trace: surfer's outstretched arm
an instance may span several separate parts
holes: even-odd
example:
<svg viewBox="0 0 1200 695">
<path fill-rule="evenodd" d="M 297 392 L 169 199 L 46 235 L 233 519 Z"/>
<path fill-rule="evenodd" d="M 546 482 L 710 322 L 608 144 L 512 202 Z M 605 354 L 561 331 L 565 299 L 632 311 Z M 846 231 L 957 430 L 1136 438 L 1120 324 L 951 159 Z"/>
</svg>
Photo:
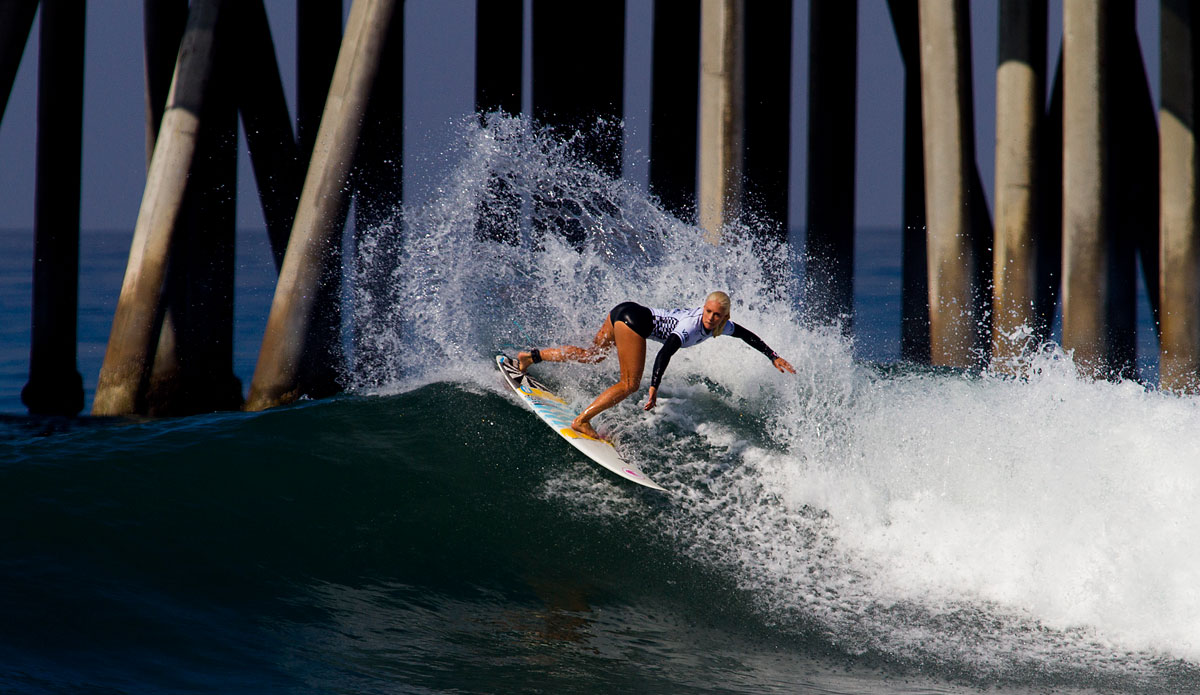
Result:
<svg viewBox="0 0 1200 695">
<path fill-rule="evenodd" d="M 780 372 L 786 372 L 795 373 L 795 369 L 786 360 L 781 357 L 774 351 L 757 335 L 739 324 L 735 324 L 731 336 L 738 338 L 767 357 Z"/>
</svg>

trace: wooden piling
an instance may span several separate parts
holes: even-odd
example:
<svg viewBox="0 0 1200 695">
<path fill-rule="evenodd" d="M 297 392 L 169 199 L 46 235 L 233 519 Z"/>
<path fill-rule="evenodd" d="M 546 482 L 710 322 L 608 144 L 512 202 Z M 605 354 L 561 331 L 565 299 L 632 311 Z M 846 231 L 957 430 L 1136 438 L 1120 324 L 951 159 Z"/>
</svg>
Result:
<svg viewBox="0 0 1200 695">
<path fill-rule="evenodd" d="M 171 89 L 151 164 L 135 231 L 130 255 L 97 388 L 93 409 L 94 415 L 118 415 L 138 412 L 140 394 L 147 380 L 161 318 L 160 309 L 169 252 L 177 224 L 196 145 L 202 101 L 211 72 L 214 34 L 221 0 L 194 0 L 191 6 Z"/>
<path fill-rule="evenodd" d="M 699 125 L 700 141 L 697 210 L 699 223 L 710 243 L 719 244 L 724 226 L 738 217 L 743 195 L 744 111 L 744 0 L 701 0 L 701 60 Z"/>
<path fill-rule="evenodd" d="M 649 187 L 669 213 L 682 220 L 693 221 L 695 217 L 697 161 L 697 119 L 700 61 L 700 6 L 693 0 L 655 0 L 654 8 L 650 138 Z"/>
<path fill-rule="evenodd" d="M 1031 331 L 1038 325 L 1035 310 L 1039 234 L 1040 182 L 1037 177 L 1041 158 L 1039 147 L 1041 140 L 1040 127 L 1044 113 L 1047 13 L 1046 0 L 1002 0 L 999 7 L 999 29 L 997 78 L 996 157 L 995 197 L 996 215 L 994 251 L 992 357 L 994 366 L 1001 371 L 1011 371 L 1030 344 Z"/>
<path fill-rule="evenodd" d="M 557 0 L 532 0 L 532 105 L 534 119 L 557 130 L 561 137 L 577 139 L 579 155 L 589 160 L 610 176 L 620 176 L 622 167 L 623 132 L 621 126 L 624 110 L 623 94 L 624 88 L 625 0 L 593 0 L 587 3 L 574 3 Z M 581 31 L 586 27 L 587 41 L 581 42 Z"/>
<path fill-rule="evenodd" d="M 38 84 L 37 162 L 35 204 L 35 247 L 33 273 L 33 308 L 29 379 L 20 396 L 31 414 L 75 416 L 84 408 L 83 380 L 77 369 L 76 355 L 80 213 L 81 151 L 83 104 L 85 5 L 77 0 L 42 0 Z"/>
<path fill-rule="evenodd" d="M 330 249 L 339 247 L 349 202 L 346 190 L 365 114 L 394 12 L 401 4 L 392 0 L 354 0 L 308 172 L 304 184 L 293 230 L 276 290 L 246 408 L 259 410 L 293 401 L 302 395 L 325 396 L 332 385 L 314 380 L 310 375 L 322 366 L 311 364 L 327 348 L 315 343 L 311 330 L 318 313 L 329 309 L 316 302 Z"/>
<path fill-rule="evenodd" d="M 1160 384 L 1163 389 L 1186 393 L 1200 392 L 1200 210 L 1197 206 L 1198 156 L 1195 130 L 1197 109 L 1198 44 L 1196 40 L 1193 4 L 1187 0 L 1163 0 L 1161 16 L 1161 106 L 1159 112 L 1161 132 L 1161 261 L 1160 265 L 1161 319 Z"/>
<path fill-rule="evenodd" d="M 972 99 L 968 5 L 965 0 L 919 0 L 925 169 L 931 349 L 931 362 L 936 365 L 966 367 L 976 363 L 982 347 L 975 282 L 978 266 L 973 235 L 975 200 L 972 195 L 972 184 L 975 179 L 973 108 Z"/>
<path fill-rule="evenodd" d="M 812 0 L 810 7 L 809 42 L 809 90 L 806 270 L 806 304 L 814 319 L 821 323 L 839 323 L 848 334 L 853 328 L 855 146 L 856 128 L 857 0 Z"/>
<path fill-rule="evenodd" d="M 1076 365 L 1085 373 L 1099 378 L 1111 375 L 1114 365 L 1110 339 L 1110 303 L 1114 293 L 1109 274 L 1110 250 L 1113 231 L 1110 227 L 1109 121 L 1109 97 L 1106 73 L 1109 62 L 1109 2 L 1105 0 L 1064 0 L 1064 19 L 1063 250 L 1062 336 L 1064 348 L 1073 352 Z"/>
<path fill-rule="evenodd" d="M 0 120 L 2 120 L 20 64 L 38 6 L 38 0 L 10 0 L 0 3 Z"/>
</svg>

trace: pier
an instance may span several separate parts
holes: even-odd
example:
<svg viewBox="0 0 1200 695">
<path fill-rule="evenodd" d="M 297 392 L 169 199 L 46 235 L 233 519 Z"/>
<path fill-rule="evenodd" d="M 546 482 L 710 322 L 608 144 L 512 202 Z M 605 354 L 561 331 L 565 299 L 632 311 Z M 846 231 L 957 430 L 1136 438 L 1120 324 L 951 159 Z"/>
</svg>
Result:
<svg viewBox="0 0 1200 695">
<path fill-rule="evenodd" d="M 1004 0 L 988 5 L 958 0 L 888 0 L 902 76 L 903 168 L 895 173 L 904 198 L 893 225 L 902 247 L 901 355 L 910 362 L 1020 374 L 1022 361 L 1059 324 L 1062 344 L 1088 379 L 1130 378 L 1136 367 L 1135 299 L 1141 275 L 1154 313 L 1161 389 L 1188 395 L 1200 390 L 1200 210 L 1197 206 L 1196 78 L 1198 54 L 1192 2 L 1161 0 L 1158 55 L 1146 55 L 1137 36 L 1134 0 Z M 293 4 L 296 56 L 279 55 L 263 0 L 144 0 L 146 176 L 133 239 L 91 412 L 95 415 L 177 415 L 218 410 L 258 410 L 339 392 L 338 377 L 355 343 L 340 314 L 348 216 L 359 231 L 382 223 L 400 206 L 405 140 L 405 2 L 398 0 L 300 0 Z M 627 24 L 635 7 L 651 5 L 648 186 L 666 211 L 701 228 L 717 246 L 728 223 L 748 215 L 771 240 L 788 240 L 790 171 L 806 171 L 802 251 L 806 261 L 803 303 L 809 320 L 854 333 L 855 200 L 858 141 L 860 10 L 857 0 L 764 3 L 742 0 L 600 0 L 582 4 L 540 0 L 478 0 L 475 4 L 475 72 L 456 77 L 474 86 L 476 112 L 522 112 L 562 136 L 583 132 L 582 150 L 595 168 L 617 178 L 630 167 L 625 158 Z M 81 155 L 87 5 L 83 0 L 13 0 L 0 4 L 0 119 L 23 60 L 38 65 L 35 236 L 29 378 L 21 399 L 34 415 L 77 415 L 85 406 L 77 352 Z M 278 281 L 252 381 L 243 385 L 233 373 L 234 227 L 239 125 L 247 143 Z M 995 137 L 977 138 L 971 13 L 996 12 Z M 488 216 L 523 214 L 518 203 L 507 205 L 498 179 L 496 204 L 467 235 L 516 244 L 487 222 Z M 978 164 L 983 148 L 995 151 L 994 195 L 988 201 Z M 296 108 L 290 113 L 279 65 L 296 64 Z M 1159 66 L 1162 88 L 1155 104 L 1145 66 L 1152 60 Z M 1048 25 L 1060 19 L 1063 45 L 1048 47 Z M 807 73 L 793 74 L 793 50 L 807 55 Z M 806 108 L 807 132 L 794 132 L 792 114 Z M 792 140 L 805 142 L 805 161 L 790 161 Z M 37 56 L 24 50 L 35 25 L 39 36 Z M 808 34 L 792 35 L 799 12 Z M 386 191 L 366 182 L 395 181 Z"/>
</svg>

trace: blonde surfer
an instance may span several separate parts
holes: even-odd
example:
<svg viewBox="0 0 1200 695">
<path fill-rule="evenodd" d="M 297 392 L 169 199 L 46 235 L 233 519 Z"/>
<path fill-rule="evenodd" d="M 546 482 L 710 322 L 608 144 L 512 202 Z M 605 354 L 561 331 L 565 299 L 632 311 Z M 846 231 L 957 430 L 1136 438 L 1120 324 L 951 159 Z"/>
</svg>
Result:
<svg viewBox="0 0 1200 695">
<path fill-rule="evenodd" d="M 600 438 L 590 422 L 598 414 L 612 407 L 637 391 L 640 386 L 644 370 L 647 339 L 654 340 L 663 344 L 655 360 L 647 401 L 643 407 L 647 411 L 655 406 L 658 387 L 671 358 L 679 348 L 692 347 L 711 337 L 727 335 L 740 339 L 766 356 L 780 372 L 795 373 L 795 369 L 755 334 L 730 320 L 730 298 L 726 293 L 718 291 L 710 293 L 701 307 L 690 309 L 654 309 L 630 301 L 619 304 L 611 310 L 589 348 L 567 345 L 555 348 L 535 349 L 518 353 L 518 366 L 523 371 L 540 361 L 594 363 L 604 360 L 615 345 L 620 366 L 620 380 L 602 393 L 571 422 L 572 429 L 591 437 Z"/>
</svg>

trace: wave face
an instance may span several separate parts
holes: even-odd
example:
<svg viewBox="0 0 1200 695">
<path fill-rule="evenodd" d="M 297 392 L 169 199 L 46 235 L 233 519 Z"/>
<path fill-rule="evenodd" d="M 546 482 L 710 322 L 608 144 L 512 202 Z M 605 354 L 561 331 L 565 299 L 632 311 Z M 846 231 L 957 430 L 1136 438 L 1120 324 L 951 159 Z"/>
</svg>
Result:
<svg viewBox="0 0 1200 695">
<path fill-rule="evenodd" d="M 856 363 L 850 340 L 805 321 L 787 249 L 761 242 L 753 224 L 727 230 L 721 247 L 706 245 L 699 230 L 665 215 L 647 195 L 580 162 L 577 152 L 517 119 L 495 116 L 462 124 L 453 172 L 426 206 L 399 212 L 395 223 L 360 235 L 350 309 L 355 351 L 348 396 L 255 414 L 229 414 L 144 423 L 91 423 L 48 434 L 23 421 L 0 422 L 1 592 L 0 655 L 14 667 L 0 683 L 27 691 L 100 683 L 117 690 L 456 691 L 890 692 L 1189 691 L 1200 678 L 1200 555 L 1190 551 L 1200 527 L 1200 400 L 1157 393 L 1132 382 L 1089 382 L 1052 345 L 1027 359 L 1024 378 Z M 672 492 L 664 495 L 625 484 L 584 460 L 507 395 L 491 362 L 494 351 L 590 341 L 610 307 L 627 299 L 654 306 L 695 306 L 714 288 L 732 294 L 733 315 L 789 360 L 799 373 L 785 376 L 737 340 L 716 339 L 675 355 L 654 411 L 643 412 L 632 398 L 595 420 L 629 458 Z M 538 364 L 537 375 L 581 407 L 616 378 L 615 359 L 595 365 Z"/>
<path fill-rule="evenodd" d="M 486 360 L 495 349 L 529 345 L 586 344 L 612 305 L 630 299 L 652 306 L 695 306 L 712 289 L 726 289 L 734 299 L 733 315 L 788 358 L 800 373 L 784 377 L 737 341 L 717 340 L 675 356 L 658 410 L 648 415 L 627 403 L 600 419 L 637 464 L 680 491 L 669 521 L 655 524 L 694 559 L 723 569 L 779 623 L 818 631 L 845 650 L 945 666 L 986 678 L 1048 673 L 1140 678 L 1172 663 L 1200 660 L 1200 556 L 1187 551 L 1200 528 L 1200 402 L 1149 391 L 1134 383 L 1093 383 L 1079 378 L 1068 358 L 1051 346 L 1028 359 L 1025 379 L 912 370 L 879 370 L 853 361 L 852 346 L 834 332 L 808 327 L 796 302 L 787 250 L 757 242 L 753 226 L 727 230 L 720 248 L 703 243 L 701 231 L 663 214 L 642 192 L 580 164 L 567 145 L 542 137 L 521 120 L 492 117 L 484 127 L 465 126 L 460 164 L 436 201 L 406 216 L 401 262 L 390 268 L 387 301 L 362 301 L 359 306 L 385 306 L 391 322 L 371 316 L 374 343 L 390 347 L 382 369 L 357 372 L 361 384 L 404 389 L 436 379 L 495 388 Z M 613 379 L 614 364 L 538 366 L 581 404 Z M 596 502 L 567 476 L 547 488 L 588 509 Z M 473 229 L 497 229 L 515 244 L 480 242 Z"/>
</svg>

